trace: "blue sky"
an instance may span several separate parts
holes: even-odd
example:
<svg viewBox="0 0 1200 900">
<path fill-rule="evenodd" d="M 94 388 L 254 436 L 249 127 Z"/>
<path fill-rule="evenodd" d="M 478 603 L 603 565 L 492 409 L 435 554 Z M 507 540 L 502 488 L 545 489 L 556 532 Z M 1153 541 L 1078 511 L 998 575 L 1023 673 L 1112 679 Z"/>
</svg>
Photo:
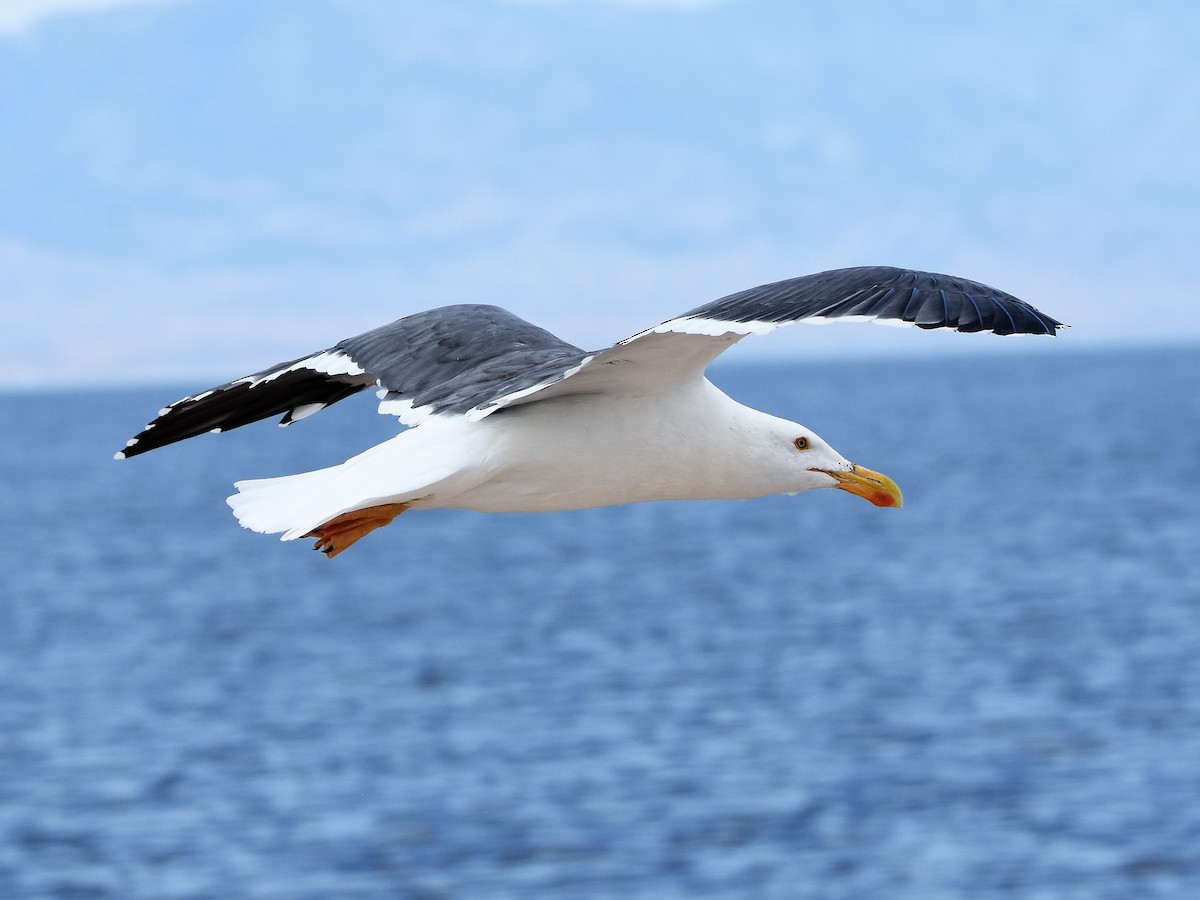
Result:
<svg viewBox="0 0 1200 900">
<path fill-rule="evenodd" d="M 602 346 L 708 299 L 755 284 L 842 265 L 886 263 L 961 274 L 1007 289 L 1075 327 L 1056 342 L 852 326 L 796 327 L 737 347 L 737 359 L 910 353 L 1055 352 L 1104 344 L 1200 341 L 1200 288 L 1190 272 L 1200 241 L 1200 6 L 1191 3 L 1023 2 L 802 3 L 795 0 L 524 2 L 489 0 L 427 2 L 184 0 L 8 0 L 0 14 L 0 286 L 7 324 L 0 335 L 0 386 L 225 380 L 432 305 L 494 301 L 586 347 Z"/>
</svg>

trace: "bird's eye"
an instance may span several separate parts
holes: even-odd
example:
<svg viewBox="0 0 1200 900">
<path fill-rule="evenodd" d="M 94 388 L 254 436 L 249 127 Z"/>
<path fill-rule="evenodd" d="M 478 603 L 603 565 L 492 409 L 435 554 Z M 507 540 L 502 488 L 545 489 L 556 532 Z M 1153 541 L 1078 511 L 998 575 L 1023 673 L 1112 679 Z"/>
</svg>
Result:
<svg viewBox="0 0 1200 900">
<path fill-rule="evenodd" d="M 796 449 L 801 451 L 809 449 L 810 445 L 809 439 L 805 436 L 798 436 L 793 442 Z"/>
</svg>

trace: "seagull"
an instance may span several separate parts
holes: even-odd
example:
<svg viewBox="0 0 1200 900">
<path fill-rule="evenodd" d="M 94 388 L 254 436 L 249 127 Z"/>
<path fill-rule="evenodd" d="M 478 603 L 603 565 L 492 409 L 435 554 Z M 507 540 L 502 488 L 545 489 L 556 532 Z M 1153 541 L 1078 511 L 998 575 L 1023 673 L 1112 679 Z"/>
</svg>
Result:
<svg viewBox="0 0 1200 900">
<path fill-rule="evenodd" d="M 208 432 L 221 432 L 280 414 L 285 427 L 368 387 L 376 387 L 380 413 L 396 416 L 405 430 L 336 466 L 298 474 L 237 482 L 228 502 L 242 527 L 288 539 L 315 538 L 315 549 L 332 558 L 408 509 L 455 508 L 491 512 L 543 512 L 672 499 L 742 499 L 838 487 L 881 507 L 901 507 L 902 493 L 892 478 L 849 461 L 808 427 L 741 405 L 705 379 L 707 365 L 740 339 L 804 320 L 870 320 L 968 332 L 1053 334 L 1064 325 L 1009 294 L 964 278 L 893 267 L 869 266 L 832 270 L 754 287 L 717 299 L 598 351 L 587 352 L 495 305 L 452 305 L 413 314 L 312 354 L 291 360 L 171 403 L 115 456 L 120 460 Z"/>
</svg>

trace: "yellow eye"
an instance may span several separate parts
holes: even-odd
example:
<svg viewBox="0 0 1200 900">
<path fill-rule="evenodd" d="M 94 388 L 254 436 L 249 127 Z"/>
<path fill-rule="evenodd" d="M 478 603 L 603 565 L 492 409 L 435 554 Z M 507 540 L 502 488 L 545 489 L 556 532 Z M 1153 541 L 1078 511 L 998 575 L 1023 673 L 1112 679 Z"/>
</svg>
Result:
<svg viewBox="0 0 1200 900">
<path fill-rule="evenodd" d="M 801 451 L 809 449 L 810 445 L 809 439 L 805 436 L 800 436 L 794 439 L 794 445 L 796 449 Z"/>
</svg>

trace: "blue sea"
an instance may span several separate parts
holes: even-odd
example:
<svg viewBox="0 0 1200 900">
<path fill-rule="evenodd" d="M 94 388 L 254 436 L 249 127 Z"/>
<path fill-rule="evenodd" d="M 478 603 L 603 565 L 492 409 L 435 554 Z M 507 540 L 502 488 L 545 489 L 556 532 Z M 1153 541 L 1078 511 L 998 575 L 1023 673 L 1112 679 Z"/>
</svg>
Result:
<svg viewBox="0 0 1200 900">
<path fill-rule="evenodd" d="M 1048 898 L 1200 898 L 1200 349 L 723 368 L 713 378 L 738 399 L 807 424 L 853 460 L 892 475 L 905 491 L 906 508 L 886 511 L 837 490 L 743 502 L 663 503 L 548 515 L 492 515 L 447 511 L 409 513 L 335 560 L 239 528 L 223 502 L 233 481 L 336 463 L 392 432 L 369 400 L 355 398 L 286 430 L 266 424 L 183 443 L 120 464 L 110 458 L 163 404 L 205 384 L 0 396 L 0 510 L 5 531 L 0 636 L 0 898 L 29 898 L 485 898 L 782 898 Z"/>
</svg>

